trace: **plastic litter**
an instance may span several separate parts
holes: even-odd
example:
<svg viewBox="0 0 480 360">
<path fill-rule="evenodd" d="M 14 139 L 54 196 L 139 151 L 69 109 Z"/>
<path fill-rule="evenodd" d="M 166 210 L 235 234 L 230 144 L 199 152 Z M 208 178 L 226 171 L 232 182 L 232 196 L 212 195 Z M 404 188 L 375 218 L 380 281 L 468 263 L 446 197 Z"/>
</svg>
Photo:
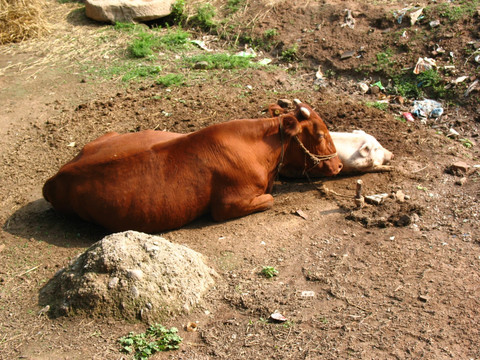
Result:
<svg viewBox="0 0 480 360">
<path fill-rule="evenodd" d="M 413 71 L 413 73 L 418 75 L 419 74 L 426 71 L 431 69 L 437 66 L 435 60 L 431 58 L 423 57 L 425 58 L 419 58 Z"/>
<path fill-rule="evenodd" d="M 412 114 L 408 112 L 404 112 L 403 114 L 402 112 L 402 115 L 406 120 L 410 122 L 414 122 L 414 119 Z"/>
<path fill-rule="evenodd" d="M 393 13 L 395 18 L 397 19 L 398 24 L 401 24 L 405 15 L 409 14 L 410 20 L 410 24 L 413 26 L 416 22 L 424 17 L 422 14 L 423 10 L 423 8 L 413 7 L 409 8 L 404 8 Z"/>
<path fill-rule="evenodd" d="M 204 41 L 198 40 L 190 40 L 190 42 L 196 45 L 202 49 L 208 52 L 212 52 L 213 50 L 208 48 L 205 43 Z"/>
<path fill-rule="evenodd" d="M 287 318 L 281 314 L 277 312 L 275 312 L 270 315 L 270 319 L 277 322 L 283 322 L 287 321 Z"/>
<path fill-rule="evenodd" d="M 245 50 L 243 51 L 238 52 L 235 54 L 236 56 L 245 57 L 256 57 L 257 55 L 253 48 L 245 48 Z"/>
<path fill-rule="evenodd" d="M 379 89 L 383 91 L 384 89 L 385 91 L 385 88 L 381 82 L 382 81 L 379 81 L 373 84 L 371 84 L 371 87 L 377 86 Z"/>
<path fill-rule="evenodd" d="M 423 10 L 423 8 L 421 8 L 417 10 L 410 13 L 410 24 L 413 26 L 416 22 L 424 17 L 422 14 Z"/>
<path fill-rule="evenodd" d="M 272 61 L 273 60 L 269 58 L 265 58 L 261 60 L 257 63 L 264 66 L 270 64 Z"/>
<path fill-rule="evenodd" d="M 412 113 L 415 117 L 424 118 L 436 118 L 440 117 L 443 113 L 443 109 L 442 104 L 434 100 L 428 99 L 422 100 L 417 100 L 413 102 L 413 108 Z"/>
</svg>

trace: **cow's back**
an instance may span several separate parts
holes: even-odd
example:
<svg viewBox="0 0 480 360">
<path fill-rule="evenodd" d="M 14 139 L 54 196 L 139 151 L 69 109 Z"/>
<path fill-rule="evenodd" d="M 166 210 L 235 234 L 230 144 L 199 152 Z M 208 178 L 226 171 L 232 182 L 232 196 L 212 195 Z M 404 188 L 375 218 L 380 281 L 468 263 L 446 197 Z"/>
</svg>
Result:
<svg viewBox="0 0 480 360">
<path fill-rule="evenodd" d="M 117 231 L 129 229 L 151 232 L 178 227 L 196 218 L 207 210 L 211 190 L 209 172 L 200 170 L 201 174 L 189 167 L 188 163 L 198 163 L 197 155 L 191 152 L 177 150 L 181 148 L 191 148 L 188 138 L 180 139 L 178 144 L 156 143 L 153 130 L 152 131 L 109 136 L 105 139 L 100 138 L 86 145 L 77 157 L 62 167 L 59 172 L 45 183 L 43 190 L 44 197 L 55 209 L 68 214 L 76 214 L 85 220 L 95 222 L 109 229 Z"/>
</svg>

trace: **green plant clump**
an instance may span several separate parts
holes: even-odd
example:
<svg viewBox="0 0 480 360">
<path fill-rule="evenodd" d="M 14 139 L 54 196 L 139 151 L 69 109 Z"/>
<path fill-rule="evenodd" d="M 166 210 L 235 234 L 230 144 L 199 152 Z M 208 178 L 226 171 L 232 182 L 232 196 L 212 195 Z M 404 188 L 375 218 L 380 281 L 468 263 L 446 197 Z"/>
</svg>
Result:
<svg viewBox="0 0 480 360">
<path fill-rule="evenodd" d="M 230 12 L 233 13 L 237 12 L 240 8 L 245 2 L 245 0 L 228 0 L 227 3 L 227 7 Z"/>
<path fill-rule="evenodd" d="M 233 69 L 255 67 L 256 65 L 250 61 L 250 57 L 240 56 L 221 53 L 215 54 L 203 54 L 185 58 L 185 61 L 192 66 L 197 63 L 204 62 L 208 64 L 207 69 Z"/>
<path fill-rule="evenodd" d="M 163 49 L 173 51 L 180 50 L 187 47 L 190 44 L 189 39 L 190 34 L 182 29 L 173 30 L 169 29 L 166 34 L 162 36 L 158 36 L 155 34 L 144 32 L 138 33 L 137 37 L 129 47 L 129 51 L 132 57 L 137 58 L 153 57 L 154 51 L 159 49 Z"/>
<path fill-rule="evenodd" d="M 375 108 L 380 110 L 385 111 L 388 109 L 388 103 L 384 102 L 381 102 L 377 101 L 375 102 L 368 102 L 365 104 L 366 106 Z"/>
<path fill-rule="evenodd" d="M 124 82 L 128 82 L 132 80 L 140 78 L 144 78 L 156 75 L 157 74 L 162 70 L 160 66 L 158 66 L 152 65 L 154 66 L 143 65 L 139 64 L 139 65 L 129 70 L 123 75 L 122 80 Z"/>
<path fill-rule="evenodd" d="M 480 4 L 480 0 L 463 0 L 457 2 L 454 4 L 448 2 L 440 4 L 438 7 L 438 9 L 440 16 L 448 20 L 452 23 L 456 22 L 462 19 L 473 16 L 476 12 L 477 8 Z"/>
<path fill-rule="evenodd" d="M 156 83 L 165 87 L 177 86 L 181 86 L 185 83 L 185 79 L 183 75 L 181 74 L 175 74 L 171 73 L 160 77 L 156 79 Z"/>
<path fill-rule="evenodd" d="M 295 44 L 289 48 L 285 49 L 287 50 L 282 51 L 281 56 L 285 61 L 293 61 L 298 59 L 298 44 Z"/>
<path fill-rule="evenodd" d="M 199 4 L 196 9 L 196 14 L 190 18 L 190 22 L 195 25 L 196 25 L 203 29 L 207 31 L 214 29 L 216 29 L 217 25 L 213 18 L 215 17 L 215 7 L 211 4 L 207 2 L 203 4 Z"/>
<path fill-rule="evenodd" d="M 122 347 L 120 351 L 134 355 L 134 359 L 145 360 L 156 352 L 163 351 L 174 350 L 178 349 L 182 339 L 178 334 L 178 330 L 174 327 L 168 329 L 160 324 L 154 324 L 147 329 L 145 333 L 136 334 L 131 332 L 126 336 L 119 339 L 119 342 Z"/>
<path fill-rule="evenodd" d="M 152 56 L 154 47 L 158 46 L 158 38 L 151 34 L 142 32 L 138 34 L 138 37 L 134 41 L 129 47 L 129 51 L 132 56 L 136 58 L 140 58 Z"/>
<path fill-rule="evenodd" d="M 172 5 L 171 10 L 170 18 L 172 18 L 174 23 L 177 24 L 182 24 L 186 19 L 185 10 L 184 12 L 185 6 L 185 0 L 176 0 L 174 4 Z"/>
<path fill-rule="evenodd" d="M 264 266 L 261 271 L 261 274 L 266 277 L 269 278 L 271 278 L 278 275 L 278 270 L 275 269 L 275 267 L 269 266 Z"/>
</svg>

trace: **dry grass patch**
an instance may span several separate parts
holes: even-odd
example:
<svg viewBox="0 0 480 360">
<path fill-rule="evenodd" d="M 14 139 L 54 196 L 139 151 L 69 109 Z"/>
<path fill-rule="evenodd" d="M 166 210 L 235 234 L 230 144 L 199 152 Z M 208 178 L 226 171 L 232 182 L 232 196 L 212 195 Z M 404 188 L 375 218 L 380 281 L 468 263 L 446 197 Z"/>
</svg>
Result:
<svg viewBox="0 0 480 360">
<path fill-rule="evenodd" d="M 30 38 L 37 37 L 48 30 L 48 24 L 45 18 L 44 10 L 45 2 L 41 0 L 0 0 L 0 45 L 19 42 Z"/>
</svg>

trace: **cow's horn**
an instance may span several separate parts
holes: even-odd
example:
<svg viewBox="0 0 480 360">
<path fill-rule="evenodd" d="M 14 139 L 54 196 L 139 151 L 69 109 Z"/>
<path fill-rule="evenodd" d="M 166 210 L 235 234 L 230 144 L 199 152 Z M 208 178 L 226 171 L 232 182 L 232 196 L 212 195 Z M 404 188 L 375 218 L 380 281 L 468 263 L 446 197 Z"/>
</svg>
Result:
<svg viewBox="0 0 480 360">
<path fill-rule="evenodd" d="M 294 101 L 296 105 L 300 105 L 301 103 L 302 102 L 298 99 L 294 99 Z"/>
<path fill-rule="evenodd" d="M 303 107 L 301 107 L 300 110 L 301 114 L 307 119 L 310 118 L 310 112 L 307 108 Z"/>
</svg>

